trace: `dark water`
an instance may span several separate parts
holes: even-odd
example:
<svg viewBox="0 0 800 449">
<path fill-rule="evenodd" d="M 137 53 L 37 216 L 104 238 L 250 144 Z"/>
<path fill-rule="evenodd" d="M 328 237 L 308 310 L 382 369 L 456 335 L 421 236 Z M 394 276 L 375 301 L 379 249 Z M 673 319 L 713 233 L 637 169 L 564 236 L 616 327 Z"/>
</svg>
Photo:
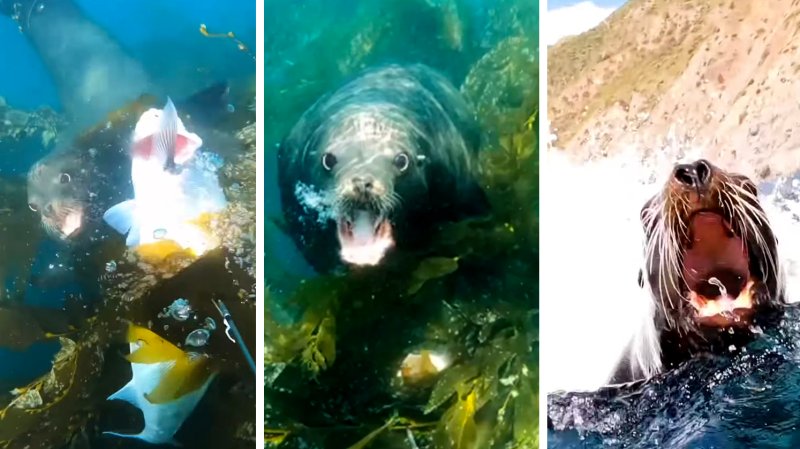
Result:
<svg viewBox="0 0 800 449">
<path fill-rule="evenodd" d="M 37 316 L 69 317 L 73 331 L 65 335 L 82 345 L 72 380 L 63 397 L 42 396 L 42 409 L 24 420 L 0 413 L 0 446 L 19 447 L 148 447 L 148 443 L 103 436 L 102 431 L 139 432 L 143 419 L 133 407 L 104 399 L 131 379 L 130 365 L 121 357 L 128 351 L 121 331 L 126 319 L 143 326 L 152 325 L 167 340 L 182 344 L 184 336 L 198 324 L 195 320 L 170 325 L 156 315 L 177 297 L 189 297 L 201 320 L 207 316 L 222 321 L 207 296 L 222 297 L 239 321 L 252 353 L 255 322 L 250 306 L 240 301 L 237 290 L 254 282 L 245 272 L 229 272 L 212 256 L 170 279 L 136 293 L 148 301 L 123 307 L 119 289 L 135 287 L 146 274 L 122 263 L 124 238 L 107 233 L 89 246 L 73 247 L 43 233 L 37 215 L 28 209 L 25 176 L 32 164 L 87 128 L 75 126 L 64 110 L 54 72 L 49 71 L 39 51 L 8 16 L 0 14 L 0 152 L 0 288 L 0 312 L 4 338 L 0 348 L 0 409 L 5 408 L 13 397 L 6 392 L 26 385 L 51 371 L 54 355 L 62 346 L 57 339 L 36 340 L 20 347 L 3 347 L 17 330 L 27 338 L 31 327 L 9 318 L 11 310 L 23 310 L 26 317 L 35 308 Z M 232 134 L 254 118 L 252 100 L 254 93 L 255 3 L 246 1 L 220 2 L 101 1 L 75 0 L 88 20 L 98 25 L 148 72 L 159 92 L 140 92 L 182 99 L 216 82 L 227 81 L 231 87 L 230 102 L 236 113 L 204 131 L 203 137 L 231 166 L 242 149 Z M 254 404 L 252 374 L 241 359 L 239 349 L 217 333 L 213 334 L 205 352 L 221 359 L 233 357 L 237 367 L 219 375 L 175 439 L 194 447 L 252 447 L 252 441 L 233 436 L 241 425 L 254 422 L 254 416 L 231 414 L 229 407 L 246 409 Z M 240 51 L 231 39 L 205 37 L 198 31 L 202 22 L 212 34 L 233 31 L 251 52 Z M 214 438 L 199 430 L 227 413 L 231 418 L 220 422 L 221 429 Z M 119 270 L 103 270 L 107 261 L 119 261 Z M 54 139 L 44 139 L 45 131 L 52 131 Z M 217 142 L 236 142 L 227 149 Z M 211 133 L 229 137 L 209 139 Z M 122 87 L 128 80 L 118 79 Z"/>
<path fill-rule="evenodd" d="M 265 133 L 266 287 L 266 439 L 269 447 L 294 448 L 380 447 L 385 448 L 507 447 L 538 448 L 538 202 L 538 71 L 538 4 L 520 1 L 368 1 L 346 2 L 311 0 L 288 3 L 268 0 L 265 7 Z M 485 221 L 463 221 L 445 228 L 426 254 L 411 253 L 399 263 L 362 270 L 315 274 L 285 233 L 279 199 L 277 149 L 300 115 L 322 96 L 369 68 L 387 64 L 425 64 L 448 78 L 474 108 L 481 135 L 481 183 L 488 191 L 493 214 Z M 407 355 L 444 355 L 449 363 L 444 370 L 413 385 L 397 375 Z"/>
<path fill-rule="evenodd" d="M 746 348 L 745 352 L 731 358 L 726 357 L 698 359 L 641 384 L 589 393 L 552 394 L 548 399 L 548 415 L 555 428 L 548 431 L 548 447 L 557 448 L 598 447 L 642 448 L 656 447 L 685 448 L 788 448 L 800 445 L 800 430 L 797 426 L 797 418 L 800 414 L 797 391 L 799 359 L 796 344 L 800 330 L 797 323 L 800 313 L 796 306 L 790 306 L 782 324 Z"/>
</svg>

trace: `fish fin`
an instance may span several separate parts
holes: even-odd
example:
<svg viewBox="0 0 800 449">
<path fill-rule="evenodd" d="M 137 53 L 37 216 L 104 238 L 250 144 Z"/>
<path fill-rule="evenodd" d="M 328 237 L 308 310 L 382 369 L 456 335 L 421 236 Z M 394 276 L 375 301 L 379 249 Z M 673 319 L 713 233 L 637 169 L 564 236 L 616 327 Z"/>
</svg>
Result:
<svg viewBox="0 0 800 449">
<path fill-rule="evenodd" d="M 131 157 L 135 158 L 148 159 L 152 156 L 153 146 L 153 136 L 147 136 L 145 137 L 133 142 L 131 149 Z"/>
<path fill-rule="evenodd" d="M 102 434 L 106 436 L 111 436 L 124 438 L 145 440 L 142 439 L 140 434 L 124 434 L 116 432 L 108 431 L 104 431 Z"/>
<path fill-rule="evenodd" d="M 134 221 L 128 233 L 126 240 L 126 246 L 131 247 L 135 247 L 140 244 L 140 240 L 141 234 L 139 222 Z"/>
<path fill-rule="evenodd" d="M 172 445 L 180 448 L 184 445 L 173 438 L 173 437 L 168 440 L 164 441 L 154 441 L 150 438 L 145 438 L 142 433 L 134 434 L 124 434 L 116 432 L 110 431 L 104 431 L 102 434 L 105 436 L 110 436 L 131 439 L 137 439 L 141 441 L 146 442 L 150 444 L 156 444 L 160 445 L 163 444 Z"/>
<path fill-rule="evenodd" d="M 107 400 L 118 400 L 126 402 L 133 405 L 137 405 L 137 398 L 135 397 L 136 391 L 132 384 L 130 382 L 124 386 L 120 389 L 108 397 Z"/>
<path fill-rule="evenodd" d="M 133 226 L 135 207 L 135 200 L 126 200 L 111 207 L 103 214 L 103 218 L 106 223 L 122 235 L 128 234 Z"/>
<path fill-rule="evenodd" d="M 187 357 L 185 353 L 174 345 L 148 329 L 131 324 L 129 327 L 127 338 L 129 343 L 138 341 L 143 343 L 138 349 L 126 357 L 132 363 L 139 363 L 148 364 L 185 359 Z"/>
<path fill-rule="evenodd" d="M 186 358 L 176 361 L 175 365 L 165 374 L 157 386 L 150 392 L 145 394 L 145 398 L 152 404 L 161 404 L 171 402 L 201 388 L 214 373 L 207 357 L 201 357 L 193 360 Z"/>
<path fill-rule="evenodd" d="M 159 127 L 156 133 L 153 137 L 153 156 L 157 158 L 157 161 L 165 167 L 171 167 L 175 162 L 175 158 L 177 143 L 177 137 L 179 130 L 179 118 L 175 107 L 171 99 L 168 96 L 167 102 L 162 111 Z"/>
<path fill-rule="evenodd" d="M 175 164 L 181 165 L 184 164 L 192 158 L 197 150 L 201 147 L 203 142 L 201 138 L 196 134 L 188 132 L 181 124 L 178 135 L 176 137 L 176 142 L 174 160 Z"/>
</svg>

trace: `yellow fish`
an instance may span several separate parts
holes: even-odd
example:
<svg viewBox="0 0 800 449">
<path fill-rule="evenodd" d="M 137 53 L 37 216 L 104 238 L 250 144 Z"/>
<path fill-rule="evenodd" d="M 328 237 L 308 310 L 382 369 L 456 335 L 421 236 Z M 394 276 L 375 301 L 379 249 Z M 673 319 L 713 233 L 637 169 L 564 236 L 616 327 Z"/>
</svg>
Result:
<svg viewBox="0 0 800 449">
<path fill-rule="evenodd" d="M 131 324 L 126 337 L 130 347 L 130 353 L 127 357 L 131 364 L 132 378 L 125 386 L 110 396 L 107 400 L 121 400 L 129 403 L 142 411 L 144 419 L 144 428 L 139 434 L 122 434 L 114 432 L 105 432 L 105 434 L 142 440 L 152 444 L 178 444 L 174 439 L 175 434 L 194 409 L 207 390 L 217 372 L 210 367 L 210 359 L 206 356 L 185 352 L 148 329 Z"/>
</svg>

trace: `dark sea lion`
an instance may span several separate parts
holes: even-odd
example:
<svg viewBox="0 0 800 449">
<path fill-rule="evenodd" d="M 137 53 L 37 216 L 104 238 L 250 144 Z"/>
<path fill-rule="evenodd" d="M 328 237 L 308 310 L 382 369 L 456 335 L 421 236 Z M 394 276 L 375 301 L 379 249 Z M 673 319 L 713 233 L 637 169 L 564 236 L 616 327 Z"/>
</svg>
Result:
<svg viewBox="0 0 800 449">
<path fill-rule="evenodd" d="M 128 54 L 125 50 L 108 32 L 88 18 L 72 0 L 0 0 L 0 12 L 16 21 L 20 29 L 29 40 L 53 79 L 65 111 L 79 129 L 94 124 L 105 115 L 125 105 L 146 93 L 156 93 L 147 73 L 140 63 Z"/>
<path fill-rule="evenodd" d="M 443 76 L 423 65 L 390 65 L 364 71 L 342 87 L 320 99 L 305 112 L 281 144 L 278 154 L 279 183 L 284 217 L 289 233 L 308 261 L 318 272 L 328 272 L 346 263 L 352 265 L 376 265 L 383 262 L 386 252 L 423 248 L 439 224 L 488 212 L 488 202 L 475 177 L 480 135 L 473 113 L 454 86 Z"/>
<path fill-rule="evenodd" d="M 780 317 L 785 303 L 785 286 L 777 246 L 777 240 L 758 198 L 756 185 L 746 176 L 725 171 L 705 160 L 699 160 L 693 163 L 676 165 L 664 188 L 643 206 L 641 217 L 645 232 L 645 267 L 639 278 L 640 284 L 651 292 L 655 315 L 650 327 L 633 346 L 629 358 L 621 365 L 612 382 L 623 382 L 649 376 L 663 368 L 669 369 L 701 353 L 726 354 L 739 349 L 754 339 L 760 329 L 774 325 Z"/>
</svg>

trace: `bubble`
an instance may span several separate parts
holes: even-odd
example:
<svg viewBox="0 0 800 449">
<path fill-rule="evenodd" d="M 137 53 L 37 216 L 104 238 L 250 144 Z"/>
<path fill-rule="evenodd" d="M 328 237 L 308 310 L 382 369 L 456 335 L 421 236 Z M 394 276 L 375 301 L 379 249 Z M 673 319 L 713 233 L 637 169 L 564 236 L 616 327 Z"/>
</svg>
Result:
<svg viewBox="0 0 800 449">
<path fill-rule="evenodd" d="M 112 260 L 112 261 L 107 262 L 105 266 L 105 271 L 109 273 L 113 273 L 117 270 L 117 266 L 116 262 Z"/>
<path fill-rule="evenodd" d="M 210 331 L 204 328 L 193 330 L 186 338 L 185 343 L 188 346 L 197 347 L 201 347 L 206 345 L 210 336 Z"/>
<path fill-rule="evenodd" d="M 162 314 L 159 314 L 160 317 L 168 316 L 178 321 L 185 321 L 191 316 L 192 310 L 188 300 L 182 298 L 178 298 L 169 306 L 163 310 Z"/>
<path fill-rule="evenodd" d="M 208 330 L 213 332 L 216 328 L 216 323 L 214 319 L 210 317 L 206 317 L 204 321 L 204 327 Z"/>
<path fill-rule="evenodd" d="M 235 111 L 235 106 L 233 104 L 229 104 L 226 106 L 226 110 L 230 113 L 236 112 Z"/>
<path fill-rule="evenodd" d="M 167 230 L 163 228 L 160 228 L 153 231 L 153 238 L 157 240 L 165 239 L 163 238 L 167 235 Z"/>
</svg>

